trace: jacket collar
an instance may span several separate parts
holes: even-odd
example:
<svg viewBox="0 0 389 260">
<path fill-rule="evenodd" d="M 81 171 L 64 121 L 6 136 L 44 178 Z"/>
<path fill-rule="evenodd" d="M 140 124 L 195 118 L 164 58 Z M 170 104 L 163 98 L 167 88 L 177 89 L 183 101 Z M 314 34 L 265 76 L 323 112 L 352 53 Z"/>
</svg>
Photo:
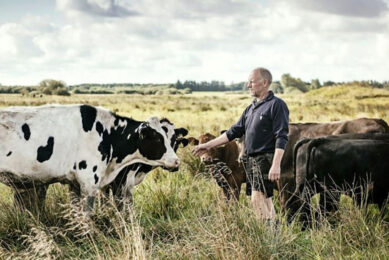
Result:
<svg viewBox="0 0 389 260">
<path fill-rule="evenodd" d="M 252 103 L 253 108 L 256 108 L 262 104 L 269 101 L 274 98 L 274 94 L 270 89 L 269 92 L 266 98 L 262 100 L 259 102 L 258 103 L 256 98 L 255 97 Z"/>
</svg>

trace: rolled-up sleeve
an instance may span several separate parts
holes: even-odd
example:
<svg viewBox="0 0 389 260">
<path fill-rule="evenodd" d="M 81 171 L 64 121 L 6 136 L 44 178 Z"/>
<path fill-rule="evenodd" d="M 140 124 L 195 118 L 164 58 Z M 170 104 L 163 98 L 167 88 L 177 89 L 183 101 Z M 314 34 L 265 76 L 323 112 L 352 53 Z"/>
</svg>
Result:
<svg viewBox="0 0 389 260">
<path fill-rule="evenodd" d="M 229 141 L 232 141 L 233 139 L 242 137 L 245 133 L 245 121 L 246 113 L 249 107 L 247 107 L 242 114 L 238 121 L 233 125 L 231 127 L 229 130 L 227 130 L 226 134 Z"/>
<path fill-rule="evenodd" d="M 276 140 L 275 147 L 276 148 L 285 149 L 286 145 L 288 141 L 289 123 L 289 111 L 287 105 L 281 100 L 280 100 L 274 104 L 272 113 L 273 115 L 273 132 Z"/>
</svg>

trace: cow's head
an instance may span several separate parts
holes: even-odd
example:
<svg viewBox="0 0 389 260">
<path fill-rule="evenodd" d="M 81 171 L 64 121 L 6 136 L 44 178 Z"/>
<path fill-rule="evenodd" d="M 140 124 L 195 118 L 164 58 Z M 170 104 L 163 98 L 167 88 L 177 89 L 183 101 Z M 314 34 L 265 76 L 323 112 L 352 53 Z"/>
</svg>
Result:
<svg viewBox="0 0 389 260">
<path fill-rule="evenodd" d="M 184 128 L 175 128 L 174 124 L 169 121 L 169 120 L 165 118 L 160 121 L 162 128 L 165 132 L 169 141 L 170 141 L 170 144 L 174 151 L 175 153 L 180 145 L 181 143 L 183 148 L 184 147 L 189 143 L 188 139 L 184 138 L 188 133 L 188 130 Z M 174 168 L 168 170 L 172 171 L 177 171 L 178 167 Z"/>
<path fill-rule="evenodd" d="M 220 150 L 220 146 L 219 148 L 215 147 L 217 148 L 212 148 L 200 155 L 201 162 L 205 164 L 210 164 L 216 161 L 220 161 L 222 156 Z M 192 144 L 196 145 L 205 143 L 216 138 L 215 136 L 209 133 L 206 133 L 201 135 L 198 139 L 191 137 L 188 138 L 189 142 Z"/>
<path fill-rule="evenodd" d="M 166 133 L 157 117 L 152 117 L 145 122 L 142 122 L 136 130 L 139 137 L 139 151 L 142 156 L 146 159 L 145 163 L 155 166 L 159 166 L 160 165 L 170 169 L 173 168 L 177 168 L 179 165 L 179 160 L 173 149 Z"/>
</svg>

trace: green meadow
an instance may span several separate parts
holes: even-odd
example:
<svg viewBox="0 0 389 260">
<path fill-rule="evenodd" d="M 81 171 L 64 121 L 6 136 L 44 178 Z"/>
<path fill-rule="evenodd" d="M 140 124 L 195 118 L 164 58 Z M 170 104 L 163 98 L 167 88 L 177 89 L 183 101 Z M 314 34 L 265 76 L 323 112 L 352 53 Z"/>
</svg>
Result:
<svg viewBox="0 0 389 260">
<path fill-rule="evenodd" d="M 118 212 L 110 200 L 96 203 L 92 220 L 85 217 L 76 202 L 70 203 L 67 187 L 59 184 L 52 185 L 49 190 L 44 212 L 21 211 L 14 207 L 11 189 L 0 183 L 0 259 L 290 259 L 389 259 L 389 234 L 388 217 L 381 219 L 376 205 L 368 205 L 358 208 L 347 196 L 341 197 L 340 210 L 327 219 L 318 221 L 313 228 L 302 231 L 299 222 L 287 224 L 283 213 L 278 214 L 280 224 L 276 226 L 268 225 L 256 219 L 251 209 L 249 198 L 242 194 L 238 203 L 226 204 L 221 190 L 197 158 L 193 156 L 190 145 L 178 151 L 182 163 L 179 171 L 173 173 L 158 169 L 151 171 L 143 182 L 134 189 L 134 203 L 130 211 Z M 253 100 L 247 92 L 197 92 L 190 94 L 166 95 L 113 94 L 107 95 L 74 94 L 70 96 L 33 96 L 17 94 L 0 94 L 0 107 L 17 106 L 36 106 L 50 103 L 69 104 L 88 104 L 107 108 L 121 115 L 131 117 L 137 120 L 144 120 L 151 116 L 166 117 L 178 127 L 188 128 L 190 136 L 198 137 L 201 133 L 208 132 L 217 135 L 221 130 L 228 129 L 240 116 L 243 110 Z M 326 87 L 299 94 L 280 94 L 290 109 L 290 122 L 326 122 L 363 117 L 381 118 L 389 123 L 389 90 L 340 85 L 333 87 Z M 275 195 L 276 211 L 281 211 Z"/>
</svg>

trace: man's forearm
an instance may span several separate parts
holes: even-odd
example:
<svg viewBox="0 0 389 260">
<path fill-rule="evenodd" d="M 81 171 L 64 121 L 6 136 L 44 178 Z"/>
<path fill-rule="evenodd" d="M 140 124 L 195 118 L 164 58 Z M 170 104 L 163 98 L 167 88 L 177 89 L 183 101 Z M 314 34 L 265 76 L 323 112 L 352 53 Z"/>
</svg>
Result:
<svg viewBox="0 0 389 260">
<path fill-rule="evenodd" d="M 272 164 L 276 166 L 280 166 L 281 165 L 281 161 L 284 153 L 284 150 L 280 148 L 276 148 L 275 151 Z"/>
<path fill-rule="evenodd" d="M 229 142 L 229 138 L 228 140 L 226 133 L 223 133 L 223 134 L 212 140 L 207 143 L 209 145 L 208 148 L 212 148 L 217 146 L 222 145 Z"/>
</svg>

